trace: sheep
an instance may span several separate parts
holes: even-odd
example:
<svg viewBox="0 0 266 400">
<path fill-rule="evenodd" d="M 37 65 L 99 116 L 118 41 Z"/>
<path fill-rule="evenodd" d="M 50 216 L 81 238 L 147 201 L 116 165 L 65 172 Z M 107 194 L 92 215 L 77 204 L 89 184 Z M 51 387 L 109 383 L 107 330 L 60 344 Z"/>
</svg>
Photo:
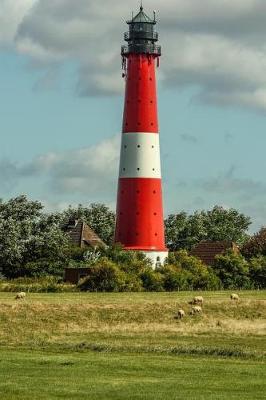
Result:
<svg viewBox="0 0 266 400">
<path fill-rule="evenodd" d="M 182 319 L 185 315 L 185 311 L 183 309 L 179 309 L 176 316 L 174 317 L 177 319 Z"/>
<path fill-rule="evenodd" d="M 230 300 L 238 301 L 239 299 L 239 295 L 235 293 L 232 293 L 230 297 L 232 299 Z"/>
<path fill-rule="evenodd" d="M 17 293 L 17 294 L 15 298 L 16 300 L 20 300 L 25 299 L 26 295 L 26 293 L 24 292 L 21 292 Z"/>
<path fill-rule="evenodd" d="M 192 299 L 194 300 L 189 301 L 188 304 L 195 305 L 201 305 L 202 307 L 203 303 L 203 297 L 201 296 L 197 296 Z"/>
<path fill-rule="evenodd" d="M 202 313 L 202 308 L 199 306 L 193 306 L 191 311 L 190 313 L 191 315 L 200 314 Z"/>
<path fill-rule="evenodd" d="M 203 303 L 203 297 L 201 296 L 196 296 L 195 298 L 194 296 L 193 303 L 196 304 L 201 305 L 202 307 Z"/>
</svg>

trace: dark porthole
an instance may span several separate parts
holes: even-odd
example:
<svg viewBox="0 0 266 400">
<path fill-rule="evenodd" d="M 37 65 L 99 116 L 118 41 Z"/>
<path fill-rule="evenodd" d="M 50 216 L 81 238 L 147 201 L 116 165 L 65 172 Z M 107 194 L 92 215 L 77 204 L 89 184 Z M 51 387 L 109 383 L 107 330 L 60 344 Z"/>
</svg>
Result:
<svg viewBox="0 0 266 400">
<path fill-rule="evenodd" d="M 154 171 L 155 171 L 155 168 L 151 169 Z"/>
<path fill-rule="evenodd" d="M 124 148 L 127 149 L 127 145 L 124 145 Z"/>
<path fill-rule="evenodd" d="M 157 213 L 155 211 L 154 216 L 157 216 Z"/>
<path fill-rule="evenodd" d="M 137 171 L 140 171 L 140 168 L 137 168 Z"/>
<path fill-rule="evenodd" d="M 158 235 L 156 232 L 155 234 L 156 238 Z"/>
<path fill-rule="evenodd" d="M 153 144 L 152 148 L 154 149 L 155 146 Z"/>
<path fill-rule="evenodd" d="M 138 145 L 136 146 L 139 148 L 142 146 Z"/>
<path fill-rule="evenodd" d="M 155 124 L 152 122 L 151 125 L 152 126 Z"/>
<path fill-rule="evenodd" d="M 154 189 L 153 194 L 156 194 L 156 191 Z"/>
<path fill-rule="evenodd" d="M 127 169 L 123 168 L 123 172 L 124 171 Z"/>
<path fill-rule="evenodd" d="M 153 101 L 151 99 L 150 103 L 153 104 Z"/>
<path fill-rule="evenodd" d="M 140 194 L 140 191 L 138 189 L 136 193 L 139 194 Z"/>
</svg>

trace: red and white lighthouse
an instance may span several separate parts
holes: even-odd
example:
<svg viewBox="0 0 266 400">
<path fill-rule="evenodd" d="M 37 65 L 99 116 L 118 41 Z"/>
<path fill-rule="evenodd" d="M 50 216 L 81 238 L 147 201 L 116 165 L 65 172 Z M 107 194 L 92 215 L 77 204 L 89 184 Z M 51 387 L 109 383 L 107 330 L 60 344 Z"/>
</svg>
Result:
<svg viewBox="0 0 266 400">
<path fill-rule="evenodd" d="M 156 24 L 155 12 L 152 20 L 144 12 L 141 5 L 139 13 L 128 22 L 129 32 L 125 32 L 125 39 L 128 43 L 122 47 L 122 60 L 125 79 L 126 83 L 123 126 L 121 148 L 117 206 L 117 214 L 115 238 L 115 243 L 121 243 L 125 250 L 143 251 L 155 263 L 164 261 L 168 254 L 165 244 L 162 195 L 162 186 L 158 122 L 155 66 L 159 66 L 159 58 L 161 54 L 161 47 L 155 44 L 158 40 L 158 33 L 153 30 Z"/>
</svg>

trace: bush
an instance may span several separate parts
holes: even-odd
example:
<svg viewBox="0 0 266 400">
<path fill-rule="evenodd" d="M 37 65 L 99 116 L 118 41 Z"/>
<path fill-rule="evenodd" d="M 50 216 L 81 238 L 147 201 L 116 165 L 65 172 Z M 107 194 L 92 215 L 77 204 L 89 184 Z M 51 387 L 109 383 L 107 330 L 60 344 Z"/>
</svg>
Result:
<svg viewBox="0 0 266 400">
<path fill-rule="evenodd" d="M 177 271 L 179 275 L 180 289 L 178 290 L 216 290 L 220 288 L 221 284 L 218 278 L 212 269 L 204 264 L 198 257 L 190 256 L 186 250 L 181 250 L 176 252 L 170 253 L 166 265 L 171 265 L 175 266 Z"/>
<path fill-rule="evenodd" d="M 74 285 L 60 283 L 56 277 L 50 276 L 45 277 L 36 279 L 37 278 L 18 278 L 13 280 L 7 281 L 0 281 L 0 291 L 5 292 L 20 292 L 20 291 L 36 293 L 63 292 L 72 292 L 76 291 L 76 286 Z"/>
<path fill-rule="evenodd" d="M 253 236 L 245 243 L 241 249 L 241 253 L 247 258 L 249 258 L 264 255 L 262 256 L 266 256 L 266 228 L 264 227 L 257 233 Z"/>
<path fill-rule="evenodd" d="M 249 278 L 249 267 L 248 263 L 243 256 L 229 252 L 223 255 L 216 256 L 215 260 L 214 271 L 221 281 L 224 289 L 248 289 L 252 288 L 252 284 Z"/>
<path fill-rule="evenodd" d="M 263 289 L 266 288 L 266 257 L 261 256 L 255 258 L 255 257 L 250 260 L 249 267 L 249 275 L 252 282 L 255 288 L 259 289 Z"/>
<path fill-rule="evenodd" d="M 118 244 L 115 245 L 106 249 L 102 249 L 102 255 L 108 258 L 114 262 L 122 267 L 127 268 L 125 269 L 130 270 L 130 267 L 133 266 L 132 270 L 135 270 L 133 265 L 151 266 L 151 263 L 144 253 L 140 252 L 132 251 L 127 251 L 123 250 L 122 246 Z"/>
<path fill-rule="evenodd" d="M 150 268 L 149 270 L 148 267 L 145 271 L 141 272 L 140 277 L 143 286 L 145 290 L 150 291 L 155 291 L 157 292 L 164 291 L 164 282 L 163 275 L 158 271 L 154 271 Z"/>
<path fill-rule="evenodd" d="M 106 258 L 102 258 L 98 263 L 92 266 L 87 277 L 86 277 L 79 282 L 78 286 L 82 291 L 103 292 L 117 292 L 126 290 L 126 274 L 118 268 L 116 264 Z"/>
<path fill-rule="evenodd" d="M 190 282 L 191 282 L 193 278 L 190 272 L 184 270 L 183 271 L 181 267 L 178 267 L 174 265 L 165 265 L 159 269 L 160 272 L 163 276 L 163 284 L 164 288 L 166 291 L 170 291 L 189 290 L 190 288 Z"/>
<path fill-rule="evenodd" d="M 41 259 L 41 260 L 29 262 L 19 268 L 21 277 L 30 277 L 28 278 L 35 277 L 44 277 L 48 275 L 55 276 L 53 277 L 59 278 L 63 278 L 65 266 L 65 263 L 57 261 L 53 261 L 44 259 Z"/>
</svg>

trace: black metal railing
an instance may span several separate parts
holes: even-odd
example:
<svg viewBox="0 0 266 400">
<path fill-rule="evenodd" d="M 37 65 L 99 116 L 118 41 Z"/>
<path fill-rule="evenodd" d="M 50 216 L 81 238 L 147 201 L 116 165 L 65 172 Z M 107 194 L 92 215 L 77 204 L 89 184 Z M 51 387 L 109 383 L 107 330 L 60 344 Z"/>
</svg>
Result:
<svg viewBox="0 0 266 400">
<path fill-rule="evenodd" d="M 158 38 L 159 36 L 157 32 L 141 31 L 132 31 L 130 32 L 125 32 L 124 35 L 124 40 L 126 41 L 142 40 L 158 41 Z"/>
<path fill-rule="evenodd" d="M 131 53 L 142 54 L 149 54 L 159 56 L 161 56 L 161 46 L 159 46 L 152 44 L 146 43 L 148 44 L 138 44 L 134 43 L 127 46 L 127 45 L 122 46 L 121 51 L 121 55 L 124 56 L 125 56 Z"/>
</svg>

